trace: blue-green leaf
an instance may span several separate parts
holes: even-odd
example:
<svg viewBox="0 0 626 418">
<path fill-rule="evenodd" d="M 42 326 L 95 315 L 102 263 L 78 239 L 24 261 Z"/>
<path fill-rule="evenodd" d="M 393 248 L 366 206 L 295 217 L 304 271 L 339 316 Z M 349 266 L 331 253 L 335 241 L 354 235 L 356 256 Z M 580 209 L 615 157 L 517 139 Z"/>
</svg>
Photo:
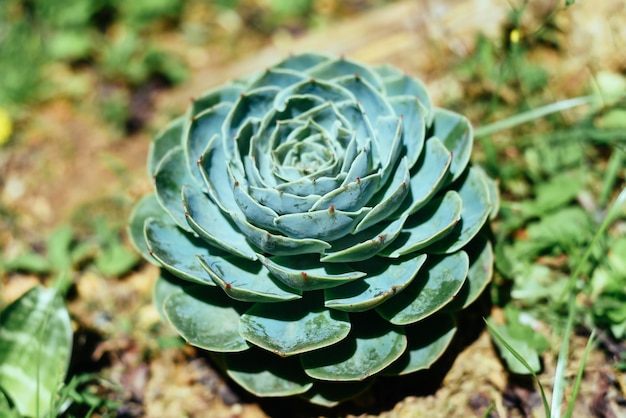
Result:
<svg viewBox="0 0 626 418">
<path fill-rule="evenodd" d="M 220 286 L 231 298 L 246 302 L 263 302 L 267 303 L 293 300 L 302 298 L 299 292 L 286 286 L 272 277 L 267 270 L 263 269 L 261 263 L 230 256 L 207 257 L 199 256 L 198 260 L 210 275 L 214 282 Z"/>
<path fill-rule="evenodd" d="M 413 280 L 426 260 L 426 254 L 389 263 L 378 263 L 376 258 L 367 263 L 362 263 L 367 274 L 366 278 L 348 283 L 341 286 L 325 290 L 325 306 L 334 309 L 351 312 L 357 312 L 371 309 L 399 293 Z"/>
<path fill-rule="evenodd" d="M 176 329 L 181 336 L 192 345 L 211 351 L 224 352 L 237 352 L 246 350 L 250 347 L 247 342 L 239 333 L 239 318 L 250 305 L 234 301 L 216 287 L 210 288 L 203 286 L 190 286 L 171 294 L 164 300 L 164 310 L 168 320 Z"/>
<path fill-rule="evenodd" d="M 210 245 L 213 245 L 228 252 L 250 260 L 256 260 L 256 254 L 241 232 L 210 198 L 200 191 L 193 187 L 183 187 L 183 204 L 187 215 L 187 220 L 192 229 Z"/>
<path fill-rule="evenodd" d="M 302 365 L 307 375 L 315 379 L 334 381 L 362 381 L 384 369 L 402 355 L 407 345 L 407 340 L 402 329 L 391 327 L 375 314 L 369 314 L 367 318 L 358 321 L 360 326 L 356 327 L 354 323 L 350 335 L 335 345 L 300 355 Z"/>
<path fill-rule="evenodd" d="M 159 218 L 164 215 L 164 211 L 154 194 L 150 194 L 143 197 L 136 205 L 131 213 L 127 230 L 131 242 L 136 249 L 140 252 L 144 259 L 155 265 L 161 265 L 152 256 L 145 240 L 144 229 L 145 222 L 148 218 L 153 217 Z"/>
<path fill-rule="evenodd" d="M 332 205 L 329 209 L 300 213 L 283 215 L 278 217 L 275 222 L 277 229 L 290 237 L 298 239 L 314 239 L 326 241 L 331 241 L 342 237 L 353 231 L 355 227 L 358 223 L 369 210 L 365 208 L 355 212 L 336 211 Z"/>
<path fill-rule="evenodd" d="M 472 166 L 464 176 L 464 179 L 458 191 L 462 201 L 461 220 L 449 234 L 445 239 L 439 241 L 429 248 L 429 252 L 452 253 L 462 248 L 473 239 L 487 221 L 492 211 L 493 205 L 487 183 L 488 179 L 482 170 L 477 170 Z"/>
<path fill-rule="evenodd" d="M 211 277 L 196 259 L 195 256 L 209 256 L 222 252 L 214 248 L 213 249 L 202 240 L 195 236 L 181 230 L 173 223 L 168 223 L 156 218 L 150 218 L 146 221 L 144 231 L 147 244 L 151 254 L 159 263 L 171 273 L 178 277 L 198 283 L 213 286 L 215 285 Z"/>
<path fill-rule="evenodd" d="M 324 289 L 334 287 L 360 278 L 366 276 L 366 273 L 356 271 L 347 264 L 327 264 L 319 263 L 319 256 L 279 257 L 266 257 L 258 255 L 259 259 L 272 275 L 290 287 L 302 291 L 306 291 Z"/>
<path fill-rule="evenodd" d="M 261 349 L 251 349 L 240 353 L 224 354 L 217 356 L 218 362 L 223 363 L 227 374 L 237 383 L 251 393 L 260 397 L 275 397 L 290 396 L 304 393 L 312 387 L 313 382 L 302 370 L 297 357 L 291 357 L 283 358 L 274 354 Z"/>
<path fill-rule="evenodd" d="M 152 177 L 155 175 L 157 168 L 162 159 L 170 150 L 183 144 L 183 136 L 185 125 L 185 117 L 180 117 L 169 123 L 162 131 L 157 134 L 150 146 L 148 157 L 148 162 L 147 166 L 149 176 Z"/>
<path fill-rule="evenodd" d="M 439 314 L 428 318 L 405 328 L 408 341 L 408 346 L 404 354 L 395 362 L 386 369 L 381 372 L 381 375 L 388 375 L 392 376 L 408 374 L 420 370 L 430 368 L 435 361 L 440 357 L 450 344 L 456 331 L 456 324 L 454 318 L 448 314 Z"/>
<path fill-rule="evenodd" d="M 247 340 L 256 345 L 283 357 L 307 352 L 332 345 L 344 339 L 349 333 L 351 326 L 347 314 L 343 312 L 335 312 L 325 308 L 318 295 L 311 295 L 295 302 L 290 302 L 271 304 L 260 303 L 255 305 L 242 315 L 240 323 L 240 333 Z"/>
<path fill-rule="evenodd" d="M 409 214 L 413 214 L 428 202 L 448 176 L 448 172 L 452 157 L 451 153 L 448 151 L 438 138 L 434 137 L 425 142 L 425 149 L 422 156 L 416 164 L 409 183 L 410 191 L 409 195 L 402 204 L 400 210 Z"/>
<path fill-rule="evenodd" d="M 376 308 L 381 316 L 396 325 L 406 325 L 415 323 L 433 314 L 441 309 L 453 299 L 465 281 L 467 276 L 469 265 L 469 258 L 465 252 L 460 251 L 441 257 L 429 257 L 427 264 L 420 269 L 417 276 L 405 290 Z"/>
<path fill-rule="evenodd" d="M 469 161 L 473 142 L 472 126 L 465 116 L 444 109 L 436 108 L 435 110 L 432 135 L 440 139 L 447 149 L 452 152 L 452 161 L 450 167 L 450 172 L 452 175 L 451 182 L 460 177 L 465 170 Z"/>
<path fill-rule="evenodd" d="M 160 204 L 172 217 L 181 228 L 187 231 L 192 231 L 187 223 L 182 203 L 182 187 L 186 184 L 194 184 L 195 181 L 192 176 L 186 163 L 186 158 L 182 145 L 173 149 L 164 156 L 157 168 L 155 176 L 155 184 L 156 196 Z"/>
<path fill-rule="evenodd" d="M 409 218 L 404 227 L 399 235 L 381 254 L 394 258 L 414 252 L 424 248 L 441 239 L 451 232 L 461 218 L 462 204 L 462 200 L 457 192 L 450 190 L 443 196 L 433 199 L 425 206 Z"/>
</svg>

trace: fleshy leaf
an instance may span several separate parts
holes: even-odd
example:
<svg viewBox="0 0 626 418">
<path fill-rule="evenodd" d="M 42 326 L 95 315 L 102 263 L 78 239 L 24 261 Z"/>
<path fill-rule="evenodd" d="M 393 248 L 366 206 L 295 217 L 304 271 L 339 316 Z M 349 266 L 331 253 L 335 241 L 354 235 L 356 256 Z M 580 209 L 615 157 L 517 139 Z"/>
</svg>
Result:
<svg viewBox="0 0 626 418">
<path fill-rule="evenodd" d="M 317 195 L 300 196 L 279 191 L 275 189 L 254 187 L 252 185 L 249 190 L 251 196 L 261 204 L 270 208 L 280 215 L 284 214 L 305 212 L 311 209 L 315 203 L 321 196 Z"/>
<path fill-rule="evenodd" d="M 325 101 L 341 102 L 345 100 L 356 101 L 354 95 L 346 89 L 332 83 L 325 82 L 320 80 L 311 79 L 306 80 L 283 89 L 275 96 L 274 103 L 274 107 L 280 111 L 284 111 L 288 102 L 288 98 L 294 96 L 309 95 L 318 97 Z"/>
<path fill-rule="evenodd" d="M 373 230 L 369 229 L 356 235 L 349 237 L 352 239 L 345 239 L 338 242 L 342 246 L 353 240 L 362 238 L 364 236 L 370 234 L 366 240 L 339 250 L 332 252 L 325 252 L 325 256 L 319 260 L 323 262 L 351 262 L 367 260 L 381 252 L 386 247 L 395 240 L 400 233 L 407 217 L 406 215 L 388 224 L 382 224 L 383 229 L 378 228 Z"/>
<path fill-rule="evenodd" d="M 393 263 L 378 263 L 376 258 L 362 265 L 369 267 L 364 269 L 367 273 L 367 277 L 338 287 L 325 290 L 325 307 L 350 312 L 357 312 L 369 310 L 400 293 L 415 277 L 426 260 L 427 255 L 423 254 L 416 257 L 400 260 Z"/>
<path fill-rule="evenodd" d="M 378 89 L 382 82 L 382 81 L 378 75 L 366 66 L 360 64 L 345 58 L 341 58 L 336 60 L 328 60 L 323 63 L 316 66 L 309 71 L 308 74 L 315 78 L 326 80 L 330 80 L 340 78 L 347 76 L 353 76 L 357 75 L 368 81 L 373 86 Z"/>
<path fill-rule="evenodd" d="M 453 181 L 460 177 L 463 173 L 469 161 L 470 156 L 473 143 L 472 127 L 469 121 L 462 115 L 444 109 L 436 108 L 433 122 L 434 126 L 433 135 L 441 140 L 447 149 L 451 151 L 453 157 L 450 165 L 451 181 Z"/>
<path fill-rule="evenodd" d="M 427 203 L 448 176 L 448 170 L 452 160 L 452 156 L 438 138 L 434 137 L 426 141 L 423 155 L 417 163 L 413 174 L 409 183 L 410 193 L 401 206 L 400 210 L 409 214 L 413 214 Z"/>
<path fill-rule="evenodd" d="M 301 73 L 289 69 L 273 68 L 268 68 L 255 80 L 251 84 L 248 88 L 253 89 L 261 87 L 271 86 L 280 88 L 284 88 L 308 78 Z"/>
<path fill-rule="evenodd" d="M 284 215 L 277 218 L 275 222 L 277 229 L 290 237 L 298 239 L 316 239 L 326 241 L 332 241 L 342 237 L 354 230 L 354 228 L 368 211 L 364 208 L 356 212 L 348 212 L 337 210 L 336 211 L 332 205 L 329 209 L 293 214 Z"/>
<path fill-rule="evenodd" d="M 304 53 L 302 54 L 292 55 L 288 57 L 273 67 L 277 68 L 281 68 L 288 69 L 300 72 L 301 71 L 306 73 L 310 69 L 311 69 L 320 64 L 331 60 L 332 59 L 322 54 L 312 53 Z"/>
<path fill-rule="evenodd" d="M 274 100 L 281 90 L 278 87 L 266 86 L 242 93 L 231 109 L 223 125 L 223 130 L 222 134 L 225 141 L 230 141 L 236 138 L 237 134 L 248 120 L 259 120 L 266 116 L 269 111 L 273 106 Z"/>
<path fill-rule="evenodd" d="M 406 325 L 415 323 L 440 310 L 454 298 L 465 281 L 468 273 L 469 261 L 467 254 L 462 251 L 440 257 L 429 257 L 429 261 L 420 270 L 409 286 L 402 292 L 376 308 L 380 315 L 395 325 Z"/>
<path fill-rule="evenodd" d="M 234 198 L 232 191 L 233 185 L 229 183 L 227 168 L 228 163 L 226 153 L 220 135 L 215 135 L 209 142 L 208 147 L 202 155 L 198 164 L 207 186 L 212 200 L 226 213 L 240 213 L 239 208 Z"/>
<path fill-rule="evenodd" d="M 293 300 L 301 297 L 296 291 L 275 280 L 259 263 L 231 256 L 211 257 L 199 257 L 198 259 L 214 281 L 232 298 L 240 301 L 251 302 L 276 302 Z"/>
<path fill-rule="evenodd" d="M 152 256 L 146 242 L 144 234 L 144 225 L 146 220 L 151 217 L 161 218 L 164 214 L 163 210 L 154 194 L 150 194 L 143 197 L 136 205 L 131 213 L 127 231 L 131 242 L 136 249 L 140 252 L 144 259 L 155 265 L 161 265 Z"/>
<path fill-rule="evenodd" d="M 197 180 L 198 184 L 204 186 L 204 178 L 198 166 L 198 162 L 206 149 L 211 138 L 216 135 L 221 135 L 222 131 L 222 125 L 232 107 L 231 103 L 220 103 L 192 118 L 189 123 L 186 141 L 184 145 L 188 163 L 193 176 Z"/>
<path fill-rule="evenodd" d="M 404 146 L 404 154 L 408 161 L 410 168 L 418 161 L 423 149 L 425 138 L 427 111 L 421 103 L 418 98 L 410 96 L 402 96 L 390 100 L 396 114 L 401 117 L 402 127 L 402 142 Z"/>
<path fill-rule="evenodd" d="M 343 341 L 329 347 L 300 355 L 301 362 L 306 374 L 315 379 L 334 381 L 362 381 L 384 369 L 402 355 L 407 345 L 407 340 L 403 330 L 399 328 L 391 327 L 375 314 L 362 313 L 358 315 L 367 315 L 367 319 L 362 318 L 358 321 L 353 321 L 353 330 Z"/>
<path fill-rule="evenodd" d="M 399 208 L 409 192 L 410 175 L 408 169 L 406 158 L 403 158 L 400 163 L 390 184 L 386 188 L 380 200 L 373 208 L 360 222 L 355 229 L 355 233 L 362 231 L 373 225 L 377 224 L 385 219 L 387 219 Z"/>
<path fill-rule="evenodd" d="M 334 80 L 340 86 L 344 87 L 354 95 L 359 103 L 363 108 L 366 114 L 375 117 L 393 115 L 394 111 L 390 105 L 376 89 L 364 78 L 362 78 L 360 74 L 354 74 Z"/>
<path fill-rule="evenodd" d="M 223 213 L 217 205 L 203 193 L 192 187 L 183 187 L 183 204 L 187 215 L 187 221 L 193 230 L 208 243 L 224 250 L 232 254 L 238 255 L 249 260 L 255 260 L 257 255 L 241 233 Z"/>
<path fill-rule="evenodd" d="M 193 179 L 186 163 L 186 159 L 182 145 L 173 149 L 164 156 L 157 168 L 155 176 L 155 184 L 156 196 L 159 202 L 163 207 L 172 217 L 181 228 L 187 231 L 192 231 L 187 223 L 182 203 L 182 187 L 186 184 L 194 184 L 195 180 Z"/>
<path fill-rule="evenodd" d="M 274 234 L 257 227 L 236 215 L 231 218 L 240 230 L 252 244 L 259 248 L 262 252 L 274 255 L 293 255 L 315 253 L 321 253 L 332 246 L 322 240 L 306 238 L 300 239 L 292 238 Z"/>
<path fill-rule="evenodd" d="M 159 263 L 171 273 L 181 278 L 198 283 L 213 286 L 215 285 L 211 277 L 195 258 L 196 255 L 207 256 L 215 255 L 219 250 L 213 249 L 200 239 L 179 229 L 174 223 L 168 223 L 156 218 L 150 218 L 146 221 L 144 229 L 145 239 L 151 254 Z"/>
<path fill-rule="evenodd" d="M 374 381 L 372 378 L 367 380 L 358 382 L 343 382 L 321 381 L 316 381 L 311 389 L 299 396 L 314 404 L 330 408 L 335 406 L 345 400 L 353 398 L 366 391 L 371 386 Z"/>
<path fill-rule="evenodd" d="M 443 353 L 450 344 L 456 331 L 456 324 L 454 319 L 451 315 L 445 314 L 438 314 L 405 328 L 408 341 L 408 346 L 404 354 L 395 362 L 386 369 L 381 372 L 381 375 L 387 375 L 391 376 L 408 374 L 420 370 L 429 368 Z"/>
<path fill-rule="evenodd" d="M 247 350 L 250 346 L 247 342 L 239 333 L 239 318 L 250 305 L 234 301 L 217 288 L 209 288 L 205 286 L 190 286 L 171 294 L 164 300 L 164 310 L 169 321 L 176 329 L 181 336 L 192 345 L 211 351 L 224 352 L 235 352 Z"/>
<path fill-rule="evenodd" d="M 486 222 L 492 211 L 493 205 L 490 199 L 490 195 L 489 190 L 484 172 L 475 169 L 471 167 L 466 174 L 464 179 L 458 191 L 462 201 L 461 220 L 445 239 L 439 241 L 429 248 L 429 251 L 441 253 L 452 253 L 465 246 L 470 240 L 474 238 Z"/>
<path fill-rule="evenodd" d="M 344 339 L 349 333 L 351 326 L 347 314 L 343 312 L 335 312 L 324 308 L 322 301 L 315 295 L 310 295 L 302 299 L 294 302 L 270 304 L 259 303 L 254 305 L 247 312 L 242 315 L 240 323 L 240 333 L 247 340 L 256 345 L 283 357 L 311 351 L 332 345 Z"/>
<path fill-rule="evenodd" d="M 236 382 L 248 391 L 259 397 L 267 397 L 290 396 L 304 393 L 311 388 L 313 384 L 311 380 L 303 371 L 296 357 L 283 358 L 261 349 L 251 349 L 240 353 L 224 354 L 215 357 L 221 358 L 220 362 L 224 364 L 228 375 Z"/>
<path fill-rule="evenodd" d="M 477 237 L 472 243 L 470 247 L 465 250 L 469 252 L 470 261 L 468 277 L 463 286 L 453 301 L 445 307 L 445 311 L 454 311 L 464 309 L 474 302 L 483 292 L 491 280 L 493 274 L 494 256 L 493 249 L 491 243 L 483 237 Z"/>
<path fill-rule="evenodd" d="M 306 291 L 324 289 L 334 287 L 360 278 L 366 276 L 366 273 L 354 270 L 349 265 L 339 264 L 325 264 L 319 262 L 319 257 L 308 257 L 304 256 L 296 257 L 266 257 L 259 255 L 258 257 L 266 268 L 271 272 L 273 276 L 280 280 L 288 286 L 301 291 Z"/>
<path fill-rule="evenodd" d="M 404 225 L 402 232 L 381 254 L 394 258 L 414 252 L 426 247 L 444 237 L 455 227 L 461 218 L 462 205 L 462 201 L 458 193 L 454 191 L 449 191 L 443 196 L 432 200 L 425 206 L 409 218 L 409 219 Z"/>
<path fill-rule="evenodd" d="M 358 178 L 354 181 L 344 185 L 321 197 L 314 205 L 310 211 L 318 211 L 330 208 L 332 205 L 336 210 L 345 211 L 357 211 L 365 205 L 378 190 L 381 180 L 382 174 L 378 172 L 362 178 Z"/>
<path fill-rule="evenodd" d="M 180 117 L 169 123 L 162 131 L 161 131 L 156 135 L 153 141 L 150 145 L 147 168 L 149 176 L 152 177 L 155 175 L 157 168 L 162 159 L 170 150 L 183 144 L 183 139 L 182 141 L 185 125 L 185 117 Z"/>
<path fill-rule="evenodd" d="M 166 270 L 162 269 L 154 285 L 153 292 L 154 304 L 161 318 L 165 321 L 167 320 L 164 309 L 164 302 L 171 294 L 179 292 L 182 289 L 186 287 L 195 285 L 194 283 L 180 279 L 170 273 Z"/>
</svg>

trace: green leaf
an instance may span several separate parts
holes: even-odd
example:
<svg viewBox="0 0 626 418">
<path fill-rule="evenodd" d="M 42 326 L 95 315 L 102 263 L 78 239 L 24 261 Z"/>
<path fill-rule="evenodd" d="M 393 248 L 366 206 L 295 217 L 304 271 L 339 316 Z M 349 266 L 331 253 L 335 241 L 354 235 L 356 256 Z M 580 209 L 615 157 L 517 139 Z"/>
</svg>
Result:
<svg viewBox="0 0 626 418">
<path fill-rule="evenodd" d="M 210 256 L 223 253 L 211 247 L 198 238 L 179 229 L 166 214 L 164 220 L 149 217 L 145 224 L 145 239 L 151 254 L 161 265 L 173 274 L 183 279 L 206 285 L 215 286 L 210 274 L 202 266 L 195 256 Z"/>
<path fill-rule="evenodd" d="M 411 177 L 409 185 L 410 187 L 410 192 L 409 196 L 402 205 L 400 209 L 403 212 L 407 212 L 413 214 L 425 205 L 434 194 L 449 175 L 448 171 L 452 160 L 452 155 L 446 148 L 438 138 L 434 137 L 426 141 L 425 146 L 425 150 L 413 169 L 415 172 Z"/>
<path fill-rule="evenodd" d="M 426 260 L 426 254 L 385 263 L 377 258 L 362 263 L 358 266 L 367 273 L 367 277 L 341 286 L 325 290 L 325 305 L 330 308 L 350 312 L 356 312 L 368 310 L 394 297 L 408 286 L 415 277 Z"/>
<path fill-rule="evenodd" d="M 302 354 L 300 357 L 302 366 L 307 374 L 316 379 L 332 381 L 362 381 L 384 369 L 402 355 L 407 345 L 407 340 L 403 330 L 399 328 L 391 327 L 376 314 L 370 312 L 361 314 L 360 321 L 353 321 L 353 329 L 349 336 L 338 343 L 326 348 Z"/>
<path fill-rule="evenodd" d="M 314 404 L 319 405 L 329 408 L 336 406 L 341 402 L 348 399 L 353 398 L 367 390 L 371 386 L 374 381 L 372 378 L 361 382 L 343 382 L 321 381 L 315 381 L 313 386 L 309 391 L 299 396 Z"/>
<path fill-rule="evenodd" d="M 360 278 L 366 276 L 366 273 L 354 270 L 349 264 L 324 264 L 319 262 L 319 257 L 315 256 L 285 257 L 276 256 L 271 258 L 260 255 L 258 256 L 264 267 L 268 269 L 272 275 L 291 288 L 303 291 L 317 290 L 334 287 Z"/>
<path fill-rule="evenodd" d="M 463 286 L 452 302 L 444 308 L 448 311 L 465 309 L 477 299 L 483 292 L 492 278 L 494 262 L 494 256 L 491 243 L 483 237 L 479 237 L 470 244 L 467 250 L 470 258 L 470 264 L 468 273 L 468 277 Z"/>
<path fill-rule="evenodd" d="M 159 164 L 166 154 L 172 149 L 182 144 L 182 137 L 185 125 L 185 117 L 180 117 L 171 122 L 161 131 L 156 135 L 150 146 L 148 157 L 147 167 L 149 176 L 152 177 L 156 174 L 157 168 Z"/>
<path fill-rule="evenodd" d="M 433 199 L 425 206 L 409 218 L 402 231 L 398 237 L 386 248 L 381 253 L 386 256 L 394 258 L 413 253 L 430 245 L 445 237 L 449 234 L 461 219 L 462 207 L 462 200 L 458 193 L 454 191 L 448 191 L 445 195 Z"/>
<path fill-rule="evenodd" d="M 309 390 L 313 384 L 310 378 L 303 372 L 297 357 L 281 357 L 262 349 L 251 349 L 240 353 L 226 354 L 215 356 L 219 363 L 224 364 L 228 375 L 236 382 L 244 388 L 257 396 L 264 397 L 287 396 L 301 394 Z"/>
<path fill-rule="evenodd" d="M 185 340 L 193 345 L 207 350 L 219 352 L 236 352 L 249 349 L 249 345 L 239 332 L 239 322 L 241 315 L 250 305 L 232 300 L 216 287 L 198 286 L 190 286 L 171 294 L 164 300 L 164 311 L 168 320 Z"/>
<path fill-rule="evenodd" d="M 273 304 L 257 303 L 243 315 L 240 322 L 240 332 L 243 337 L 254 344 L 283 357 L 311 351 L 337 343 L 347 336 L 351 328 L 347 313 L 327 310 L 319 297 L 310 296 L 299 301 Z"/>
<path fill-rule="evenodd" d="M 276 302 L 300 299 L 300 291 L 289 288 L 280 281 L 274 278 L 267 270 L 263 268 L 260 262 L 255 262 L 232 256 L 215 256 L 207 257 L 199 256 L 198 260 L 216 284 L 222 288 L 228 295 L 234 299 L 247 302 Z"/>
<path fill-rule="evenodd" d="M 143 197 L 136 205 L 131 213 L 127 229 L 127 233 L 131 242 L 137 251 L 140 252 L 144 259 L 155 265 L 161 265 L 152 256 L 146 242 L 144 232 L 144 226 L 147 219 L 152 217 L 159 218 L 162 216 L 163 210 L 154 194 L 150 194 Z"/>
<path fill-rule="evenodd" d="M 434 126 L 432 135 L 440 139 L 445 147 L 452 153 L 452 161 L 450 165 L 450 173 L 453 175 L 450 181 L 454 181 L 462 175 L 469 161 L 473 142 L 472 126 L 464 116 L 444 109 L 435 108 Z"/>
<path fill-rule="evenodd" d="M 541 366 L 538 352 L 524 339 L 517 339 L 510 335 L 507 326 L 503 325 L 489 324 L 489 330 L 493 338 L 494 342 L 499 349 L 500 354 L 506 363 L 508 368 L 512 373 L 524 375 L 536 373 L 541 370 Z"/>
<path fill-rule="evenodd" d="M 397 325 L 406 325 L 415 323 L 431 315 L 442 308 L 451 301 L 459 291 L 466 279 L 469 266 L 469 258 L 463 250 L 441 257 L 433 256 L 429 257 L 427 264 L 420 269 L 417 276 L 405 290 L 376 308 L 382 317 Z"/>
<path fill-rule="evenodd" d="M 0 318 L 0 386 L 11 399 L 21 414 L 36 417 L 44 415 L 51 404 L 60 385 L 63 381 L 69 365 L 72 346 L 72 330 L 68 313 L 61 296 L 54 290 L 37 286 L 26 293 L 2 311 Z"/>
<path fill-rule="evenodd" d="M 182 189 L 184 185 L 194 184 L 194 180 L 188 168 L 184 151 L 181 145 L 170 150 L 162 159 L 158 165 L 154 178 L 156 194 L 157 199 L 168 214 L 175 220 L 179 227 L 186 231 L 191 232 L 191 229 L 186 220 L 186 215 L 182 203 Z"/>
<path fill-rule="evenodd" d="M 54 230 L 49 237 L 47 244 L 47 248 L 48 258 L 54 271 L 60 272 L 68 270 L 72 268 L 72 264 L 71 247 L 73 239 L 73 232 L 70 226 L 61 226 Z"/>
<path fill-rule="evenodd" d="M 155 283 L 153 290 L 153 296 L 154 304 L 162 319 L 166 322 L 168 321 L 164 309 L 165 300 L 171 295 L 180 291 L 186 287 L 193 285 L 193 283 L 183 280 L 171 274 L 164 269 L 162 269 Z"/>
<path fill-rule="evenodd" d="M 51 263 L 49 262 L 48 258 L 34 252 L 26 252 L 4 263 L 4 268 L 5 268 L 11 271 L 25 271 L 40 274 L 50 273 L 52 269 Z"/>
<path fill-rule="evenodd" d="M 120 241 L 104 248 L 102 252 L 95 258 L 94 262 L 97 269 L 105 276 L 119 277 L 130 271 L 137 263 L 139 259 L 135 252 L 131 251 L 124 245 Z"/>
<path fill-rule="evenodd" d="M 440 357 L 450 344 L 456 332 L 456 322 L 452 316 L 448 314 L 439 314 L 412 325 L 405 328 L 408 340 L 408 345 L 404 354 L 397 360 L 387 368 L 380 373 L 383 375 L 402 375 L 429 368 Z"/>
<path fill-rule="evenodd" d="M 192 229 L 209 244 L 211 244 L 228 252 L 250 260 L 255 260 L 257 255 L 245 238 L 245 237 L 232 223 L 216 204 L 203 193 L 194 187 L 183 186 L 183 205 L 187 216 L 187 220 Z"/>
<path fill-rule="evenodd" d="M 452 253 L 462 248 L 473 239 L 486 223 L 496 202 L 491 202 L 491 195 L 488 184 L 489 181 L 485 174 L 482 170 L 471 167 L 463 177 L 463 181 L 458 190 L 459 195 L 462 201 L 461 220 L 450 233 L 443 239 L 438 241 L 433 245 L 428 248 L 428 252 L 439 252 Z"/>
</svg>

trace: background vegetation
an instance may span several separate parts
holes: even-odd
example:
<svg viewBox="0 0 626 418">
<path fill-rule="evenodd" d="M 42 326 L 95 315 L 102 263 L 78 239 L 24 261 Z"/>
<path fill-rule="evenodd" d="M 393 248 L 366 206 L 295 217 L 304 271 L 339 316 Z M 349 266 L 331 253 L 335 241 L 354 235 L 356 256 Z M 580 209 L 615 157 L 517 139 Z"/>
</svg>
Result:
<svg viewBox="0 0 626 418">
<path fill-rule="evenodd" d="M 154 132 L 167 115 L 154 115 L 154 96 L 186 82 L 207 57 L 198 51 L 210 50 L 212 59 L 230 63 L 271 42 L 323 28 L 366 10 L 384 7 L 388 1 L 186 0 L 97 1 L 71 0 L 62 5 L 44 0 L 5 0 L 0 3 L 0 237 L 0 269 L 2 289 L 0 324 L 0 416 L 19 416 L 17 409 L 33 416 L 143 416 L 150 398 L 148 376 L 185 361 L 200 368 L 221 401 L 231 396 L 204 363 L 194 363 L 199 355 L 160 325 L 150 305 L 150 271 L 128 245 L 124 233 L 128 210 L 142 190 L 117 150 L 136 151 L 134 136 Z M 534 375 L 548 387 L 545 415 L 567 414 L 577 395 L 569 383 L 581 384 L 584 375 L 565 371 L 584 367 L 589 348 L 600 354 L 609 378 L 603 397 L 613 414 L 625 413 L 626 331 L 626 195 L 624 191 L 626 138 L 626 62 L 608 69 L 596 68 L 589 79 L 566 92 L 584 98 L 565 102 L 546 54 L 557 60 L 570 35 L 562 23 L 574 1 L 555 2 L 549 10 L 530 20 L 529 1 L 514 5 L 498 39 L 478 35 L 473 51 L 447 68 L 459 91 L 441 104 L 466 114 L 476 125 L 477 148 L 473 159 L 499 180 L 502 202 L 499 220 L 494 227 L 498 270 L 488 296 L 490 330 L 496 350 L 512 376 Z M 39 182 L 28 170 L 38 165 L 38 177 L 91 169 L 67 162 L 94 152 L 88 146 L 48 143 L 62 124 L 72 124 L 78 138 L 85 134 L 84 125 L 95 126 L 98 133 L 82 141 L 103 144 L 98 159 L 107 172 L 91 179 L 114 178 L 113 191 L 76 201 L 64 214 L 36 199 Z M 503 405 L 526 417 L 535 406 L 531 398 L 514 391 L 515 402 L 506 403 L 506 397 L 493 398 L 476 410 L 493 417 Z M 42 187 L 73 188 L 71 177 L 62 184 Z M 583 398 L 586 412 L 597 401 Z M 142 165 L 145 155 L 137 152 L 135 165 Z M 77 190 L 79 196 L 89 196 L 90 190 Z M 16 379 L 16 367 L 26 377 Z M 161 391 L 175 390 L 163 383 Z"/>
</svg>

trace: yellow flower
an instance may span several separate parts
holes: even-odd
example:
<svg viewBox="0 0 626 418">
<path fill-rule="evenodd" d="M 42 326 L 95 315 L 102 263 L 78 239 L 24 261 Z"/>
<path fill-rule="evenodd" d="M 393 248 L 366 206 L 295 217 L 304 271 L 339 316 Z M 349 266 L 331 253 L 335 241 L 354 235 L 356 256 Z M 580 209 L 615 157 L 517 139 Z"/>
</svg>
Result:
<svg viewBox="0 0 626 418">
<path fill-rule="evenodd" d="M 0 146 L 4 145 L 8 141 L 11 136 L 13 128 L 11 119 L 8 113 L 4 108 L 0 108 Z"/>
</svg>

